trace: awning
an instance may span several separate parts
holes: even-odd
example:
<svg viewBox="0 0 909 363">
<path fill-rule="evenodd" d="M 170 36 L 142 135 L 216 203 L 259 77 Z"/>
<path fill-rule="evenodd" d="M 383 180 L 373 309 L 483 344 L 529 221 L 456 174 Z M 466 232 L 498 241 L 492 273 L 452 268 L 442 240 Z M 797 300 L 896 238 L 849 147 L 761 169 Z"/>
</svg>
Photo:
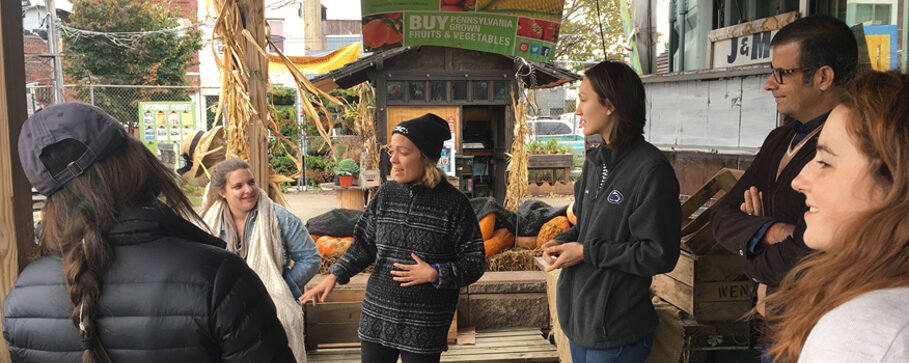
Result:
<svg viewBox="0 0 909 363">
<path fill-rule="evenodd" d="M 349 88 L 368 80 L 368 72 L 386 60 L 400 56 L 419 47 L 402 47 L 371 54 L 339 68 L 326 73 L 310 77 L 310 81 L 318 88 L 327 92 L 336 88 Z M 558 66 L 511 56 L 501 55 L 514 61 L 516 69 L 522 69 L 517 73 L 527 87 L 534 89 L 555 87 L 564 83 L 580 80 L 581 76 Z M 530 67 L 530 72 L 525 68 Z"/>
<path fill-rule="evenodd" d="M 319 57 L 297 56 L 287 56 L 303 74 L 322 74 L 342 67 L 347 64 L 354 62 L 360 57 L 360 43 L 356 42 L 347 45 L 327 55 Z M 290 73 L 279 55 L 269 54 L 269 73 Z"/>
</svg>

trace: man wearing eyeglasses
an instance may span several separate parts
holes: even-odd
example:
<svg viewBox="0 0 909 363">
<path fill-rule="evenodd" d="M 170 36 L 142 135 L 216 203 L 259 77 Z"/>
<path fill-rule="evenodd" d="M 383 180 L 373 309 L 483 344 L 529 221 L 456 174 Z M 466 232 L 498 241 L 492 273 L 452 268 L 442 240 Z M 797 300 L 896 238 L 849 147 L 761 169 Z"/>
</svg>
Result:
<svg viewBox="0 0 909 363">
<path fill-rule="evenodd" d="M 757 296 L 758 311 L 764 315 L 762 301 L 767 292 L 776 290 L 782 279 L 810 250 L 803 242 L 805 197 L 791 188 L 791 181 L 815 155 L 816 139 L 829 113 L 838 102 L 844 91 L 844 87 L 855 71 L 857 63 L 857 43 L 849 27 L 841 21 L 827 16 L 809 16 L 798 20 L 782 28 L 771 41 L 772 52 L 771 71 L 763 87 L 775 97 L 778 112 L 795 120 L 772 131 L 767 137 L 751 165 L 730 192 L 711 211 L 710 220 L 715 237 L 725 248 L 742 257 L 745 274 L 758 283 Z"/>
</svg>

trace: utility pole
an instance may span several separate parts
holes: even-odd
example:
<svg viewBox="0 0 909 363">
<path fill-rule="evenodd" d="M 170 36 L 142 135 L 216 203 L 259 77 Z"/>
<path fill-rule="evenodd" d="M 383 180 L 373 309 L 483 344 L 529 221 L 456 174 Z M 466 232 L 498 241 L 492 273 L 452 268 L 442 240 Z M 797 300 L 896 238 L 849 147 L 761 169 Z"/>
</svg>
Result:
<svg viewBox="0 0 909 363">
<path fill-rule="evenodd" d="M 49 50 L 53 58 L 54 80 L 53 78 L 54 99 L 56 104 L 65 102 L 64 93 L 64 82 L 62 70 L 61 49 L 59 50 L 60 42 L 56 26 L 58 21 L 56 13 L 55 0 L 46 0 L 45 6 L 49 16 L 50 22 L 48 29 Z"/>
</svg>

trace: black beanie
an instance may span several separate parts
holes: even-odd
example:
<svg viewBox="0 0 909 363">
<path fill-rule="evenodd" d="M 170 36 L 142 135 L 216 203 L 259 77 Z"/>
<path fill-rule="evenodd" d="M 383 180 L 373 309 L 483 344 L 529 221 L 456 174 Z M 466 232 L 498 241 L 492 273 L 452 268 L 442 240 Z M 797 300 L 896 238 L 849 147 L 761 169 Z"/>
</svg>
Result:
<svg viewBox="0 0 909 363">
<path fill-rule="evenodd" d="M 440 117 L 430 112 L 419 117 L 401 122 L 396 126 L 392 133 L 396 133 L 401 134 L 406 137 L 417 146 L 418 149 L 432 161 L 435 162 L 440 158 L 444 140 L 451 140 L 451 133 L 448 123 Z"/>
</svg>

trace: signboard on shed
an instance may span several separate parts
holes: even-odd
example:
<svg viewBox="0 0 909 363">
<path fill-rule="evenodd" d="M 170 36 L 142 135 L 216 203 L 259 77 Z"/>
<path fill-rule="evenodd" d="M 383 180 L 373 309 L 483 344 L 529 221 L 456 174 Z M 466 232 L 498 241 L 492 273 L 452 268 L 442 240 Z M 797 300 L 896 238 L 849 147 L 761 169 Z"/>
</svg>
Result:
<svg viewBox="0 0 909 363">
<path fill-rule="evenodd" d="M 550 62 L 554 54 L 558 38 L 564 0 L 539 0 L 535 1 L 517 0 L 476 1 L 472 0 L 361 0 L 363 45 L 366 52 L 406 46 L 431 45 L 475 50 L 520 57 L 543 62 Z"/>
<path fill-rule="evenodd" d="M 739 66 L 769 62 L 771 61 L 771 55 L 770 42 L 779 29 L 797 19 L 799 12 L 790 12 L 771 17 L 757 20 L 746 23 L 710 31 L 708 35 L 709 46 L 708 51 L 708 68 L 719 68 Z"/>
</svg>

